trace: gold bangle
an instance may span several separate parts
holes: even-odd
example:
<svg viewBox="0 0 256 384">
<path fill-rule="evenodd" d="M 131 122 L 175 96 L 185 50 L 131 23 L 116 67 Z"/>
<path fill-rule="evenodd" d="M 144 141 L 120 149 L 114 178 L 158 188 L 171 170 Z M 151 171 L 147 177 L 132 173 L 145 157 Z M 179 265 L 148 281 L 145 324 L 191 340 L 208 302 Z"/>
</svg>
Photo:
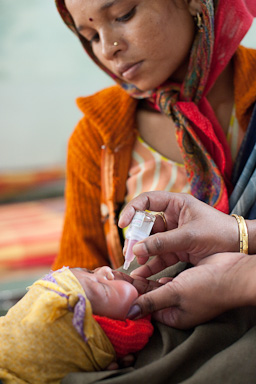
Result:
<svg viewBox="0 0 256 384">
<path fill-rule="evenodd" d="M 239 230 L 239 239 L 240 249 L 240 253 L 248 254 L 248 231 L 246 223 L 243 217 L 235 214 L 232 214 L 233 218 L 234 216 L 238 224 Z"/>
</svg>

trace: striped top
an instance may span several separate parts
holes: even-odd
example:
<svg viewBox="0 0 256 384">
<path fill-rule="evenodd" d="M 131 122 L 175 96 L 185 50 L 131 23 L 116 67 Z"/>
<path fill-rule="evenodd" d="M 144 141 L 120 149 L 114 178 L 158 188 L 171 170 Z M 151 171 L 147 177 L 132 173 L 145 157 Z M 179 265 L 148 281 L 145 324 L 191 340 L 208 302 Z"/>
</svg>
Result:
<svg viewBox="0 0 256 384">
<path fill-rule="evenodd" d="M 128 176 L 127 184 L 127 193 L 125 201 L 127 203 L 142 192 L 159 190 L 163 191 L 191 193 L 189 182 L 188 182 L 185 168 L 183 164 L 177 163 L 163 156 L 151 147 L 138 135 L 132 154 L 132 160 Z M 244 136 L 244 132 L 239 126 L 235 113 L 235 106 L 234 106 L 227 135 L 227 140 L 230 147 L 233 161 L 234 161 Z"/>
<path fill-rule="evenodd" d="M 168 159 L 160 154 L 146 143 L 140 136 L 138 136 L 133 150 L 131 166 L 129 171 L 127 183 L 127 189 L 126 202 L 129 202 L 133 198 L 143 192 L 148 191 L 153 191 L 157 190 L 177 192 L 183 192 L 190 193 L 190 186 L 187 180 L 186 171 L 184 165 L 180 164 Z"/>
</svg>

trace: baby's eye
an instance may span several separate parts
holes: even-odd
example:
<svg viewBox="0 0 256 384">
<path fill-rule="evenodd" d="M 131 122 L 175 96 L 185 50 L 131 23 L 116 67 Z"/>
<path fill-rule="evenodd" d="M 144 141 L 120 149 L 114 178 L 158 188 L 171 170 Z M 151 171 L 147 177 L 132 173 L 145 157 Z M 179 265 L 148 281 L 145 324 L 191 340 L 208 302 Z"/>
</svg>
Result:
<svg viewBox="0 0 256 384">
<path fill-rule="evenodd" d="M 135 7 L 133 8 L 129 11 L 129 12 L 124 15 L 120 17 L 116 18 L 116 21 L 120 22 L 124 22 L 128 21 L 135 15 L 136 11 L 136 7 Z"/>
</svg>

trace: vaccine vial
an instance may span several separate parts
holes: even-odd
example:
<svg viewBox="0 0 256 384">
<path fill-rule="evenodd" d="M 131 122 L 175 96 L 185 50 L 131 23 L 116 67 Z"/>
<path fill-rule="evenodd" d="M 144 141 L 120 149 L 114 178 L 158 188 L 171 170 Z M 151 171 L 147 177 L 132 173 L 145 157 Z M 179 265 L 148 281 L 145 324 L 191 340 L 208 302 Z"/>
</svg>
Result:
<svg viewBox="0 0 256 384">
<path fill-rule="evenodd" d="M 132 250 L 133 247 L 137 242 L 142 240 L 149 236 L 153 226 L 155 220 L 155 216 L 151 213 L 144 211 L 136 211 L 131 223 L 127 229 L 126 238 L 128 241 L 127 248 L 125 256 L 125 261 L 123 267 L 126 271 L 128 269 L 131 263 L 135 257 Z"/>
</svg>

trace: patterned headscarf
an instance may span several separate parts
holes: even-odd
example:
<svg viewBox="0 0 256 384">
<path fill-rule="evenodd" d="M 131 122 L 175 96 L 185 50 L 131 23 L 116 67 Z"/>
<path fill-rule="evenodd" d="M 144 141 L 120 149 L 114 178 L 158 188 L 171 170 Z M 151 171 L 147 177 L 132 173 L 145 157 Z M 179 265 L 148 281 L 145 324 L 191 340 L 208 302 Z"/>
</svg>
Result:
<svg viewBox="0 0 256 384">
<path fill-rule="evenodd" d="M 168 82 L 149 92 L 141 92 L 134 85 L 123 82 L 101 64 L 93 53 L 89 42 L 77 32 L 71 16 L 65 6 L 64 0 L 55 0 L 60 14 L 66 24 L 79 38 L 85 49 L 92 59 L 133 97 L 138 98 L 147 98 L 159 111 L 173 118 L 176 128 L 176 138 L 182 153 L 192 194 L 201 200 L 223 211 L 228 213 L 228 189 L 231 188 L 229 180 L 231 175 L 232 163 L 230 151 L 223 131 L 210 105 L 205 97 L 220 74 L 224 69 L 234 54 L 240 42 L 248 30 L 256 13 L 255 0 L 201 0 L 202 16 L 202 27 L 197 31 L 191 51 L 187 74 L 182 84 L 175 84 Z"/>
</svg>

